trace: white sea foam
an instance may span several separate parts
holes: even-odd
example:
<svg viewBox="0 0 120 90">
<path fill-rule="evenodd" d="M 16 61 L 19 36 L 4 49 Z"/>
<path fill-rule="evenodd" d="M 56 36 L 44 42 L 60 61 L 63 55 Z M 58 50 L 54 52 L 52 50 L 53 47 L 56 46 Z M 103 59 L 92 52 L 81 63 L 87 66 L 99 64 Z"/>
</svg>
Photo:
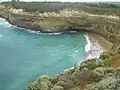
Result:
<svg viewBox="0 0 120 90">
<path fill-rule="evenodd" d="M 77 52 L 78 52 L 78 50 L 74 51 Z"/>
<path fill-rule="evenodd" d="M 63 33 L 64 32 L 61 32 L 57 33 L 48 33 L 48 35 L 58 35 Z"/>
<path fill-rule="evenodd" d="M 89 47 L 91 47 L 91 43 L 89 39 L 89 37 L 86 33 L 84 36 L 85 36 L 87 43 L 87 45 L 85 47 L 85 52 L 89 52 L 91 48 Z"/>
<path fill-rule="evenodd" d="M 97 40 L 94 39 L 94 36 L 93 38 L 91 34 L 91 36 L 86 34 L 84 36 L 86 37 L 87 45 L 85 47 L 85 52 L 87 52 L 88 56 L 86 59 L 87 60 L 88 59 L 99 58 L 102 52 L 103 53 L 105 51 L 103 47 L 101 47 Z"/>
<path fill-rule="evenodd" d="M 89 59 L 94 58 L 91 54 L 87 53 L 91 50 L 91 45 L 92 45 L 88 35 L 87 34 L 83 35 L 85 36 L 87 43 L 85 47 L 85 51 L 88 55 L 86 59 L 86 60 Z M 77 64 L 77 66 L 81 66 L 80 65 L 83 61 L 84 60 L 80 60 Z M 63 71 L 68 71 L 75 68 L 73 67 L 70 68 Z M 77 52 L 77 51 L 78 50 L 74 51 Z"/>
<path fill-rule="evenodd" d="M 74 69 L 74 67 L 72 67 L 68 69 L 63 70 L 66 71 L 64 72 Z"/>
<path fill-rule="evenodd" d="M 2 36 L 3 35 L 0 35 L 0 39 Z"/>
<path fill-rule="evenodd" d="M 23 28 L 21 29 L 25 29 L 27 32 L 31 33 L 40 34 L 40 31 L 36 31 L 28 29 Z"/>
<path fill-rule="evenodd" d="M 5 20 L 6 19 L 0 18 L 0 25 L 4 25 L 6 27 L 10 27 L 12 25 L 8 24 L 10 23 Z"/>
<path fill-rule="evenodd" d="M 91 49 L 92 44 L 90 40 L 88 35 L 87 34 L 83 35 L 85 36 L 87 43 L 85 47 L 85 51 L 88 55 L 86 59 L 90 59 L 98 57 L 93 55 L 92 55 L 88 53 Z"/>
<path fill-rule="evenodd" d="M 76 33 L 78 31 L 68 31 L 71 33 Z"/>
</svg>

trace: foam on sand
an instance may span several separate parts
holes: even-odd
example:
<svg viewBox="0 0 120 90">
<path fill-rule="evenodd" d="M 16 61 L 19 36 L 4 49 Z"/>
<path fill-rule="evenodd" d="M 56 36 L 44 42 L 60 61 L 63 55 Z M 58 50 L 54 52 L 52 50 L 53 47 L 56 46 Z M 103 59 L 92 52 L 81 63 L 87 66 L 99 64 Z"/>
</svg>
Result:
<svg viewBox="0 0 120 90">
<path fill-rule="evenodd" d="M 91 43 L 87 34 L 83 35 L 85 36 L 87 43 L 87 45 L 85 47 L 85 52 L 89 52 L 91 48 L 90 49 Z"/>
<path fill-rule="evenodd" d="M 97 40 L 94 39 L 96 38 L 93 38 L 93 36 L 89 34 L 88 36 L 87 32 L 84 36 L 86 37 L 87 45 L 85 47 L 85 51 L 88 55 L 87 59 L 98 58 L 100 57 L 98 56 L 100 56 L 103 51 L 104 53 L 104 49 L 100 46 L 100 43 L 99 45 Z"/>
</svg>

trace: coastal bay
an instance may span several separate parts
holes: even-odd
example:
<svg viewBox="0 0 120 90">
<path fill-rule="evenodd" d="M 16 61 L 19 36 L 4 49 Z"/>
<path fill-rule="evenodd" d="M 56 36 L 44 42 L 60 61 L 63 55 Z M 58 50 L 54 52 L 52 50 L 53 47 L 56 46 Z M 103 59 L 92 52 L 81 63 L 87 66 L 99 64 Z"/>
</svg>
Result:
<svg viewBox="0 0 120 90">
<path fill-rule="evenodd" d="M 32 9 L 28 8 L 26 10 L 26 6 L 20 6 L 18 5 L 37 4 L 35 3 L 12 3 L 14 4 L 8 3 L 3 3 L 0 7 L 1 11 L 0 12 L 0 16 L 7 20 L 10 24 L 17 26 L 16 28 L 21 27 L 23 31 L 19 31 L 22 32 L 31 32 L 36 34 L 41 36 L 41 34 L 43 35 L 51 35 L 53 38 L 55 34 L 57 36 L 56 37 L 51 39 L 49 36 L 46 36 L 50 39 L 54 41 L 54 39 L 60 36 L 64 37 L 64 39 L 68 41 L 65 42 L 73 42 L 65 46 L 70 50 L 67 46 L 71 47 L 71 44 L 72 46 L 81 45 L 81 43 L 83 47 L 82 50 L 82 54 L 79 54 L 78 57 L 70 54 L 73 53 L 78 53 L 81 48 L 76 48 L 76 50 L 74 51 L 67 51 L 70 53 L 67 57 L 69 60 L 69 55 L 73 57 L 70 61 L 74 59 L 75 59 L 75 62 L 70 65 L 71 67 L 74 63 L 74 65 L 72 69 L 71 68 L 62 73 L 61 73 L 54 77 L 48 77 L 51 76 L 48 72 L 44 70 L 46 74 L 50 76 L 48 76 L 44 75 L 39 77 L 38 80 L 28 85 L 28 87 L 24 90 L 37 90 L 35 89 L 42 90 L 50 90 L 48 89 L 55 90 L 64 90 L 69 89 L 73 87 L 77 87 L 79 85 L 81 86 L 81 85 L 85 86 L 89 90 L 94 90 L 95 87 L 99 90 L 109 89 L 111 88 L 114 90 L 119 90 L 119 81 L 117 78 L 120 76 L 119 71 L 119 65 L 120 48 L 119 43 L 120 45 L 120 41 L 119 32 L 120 34 L 119 25 L 120 21 L 119 14 L 119 6 L 112 4 L 104 4 L 100 3 L 95 5 L 87 4 L 86 3 L 79 7 L 79 2 L 78 5 L 73 3 L 69 4 L 70 3 L 64 3 L 66 5 L 62 8 L 60 8 L 62 4 L 62 3 L 58 3 L 60 6 L 57 10 L 45 8 L 47 9 L 47 11 L 45 10 L 41 11 L 41 6 L 37 8 L 37 12 L 32 11 L 34 12 L 28 11 Z M 75 64 L 82 61 L 77 59 L 83 57 L 82 62 L 79 66 Z M 32 47 L 28 49 L 26 47 L 25 51 L 29 51 L 30 53 L 30 54 L 35 52 L 31 52 Z M 61 45 L 61 43 L 59 45 L 58 44 L 59 39 L 57 43 L 53 43 L 56 45 L 49 45 L 56 47 L 57 46 Z M 45 2 L 45 4 L 49 4 L 51 8 L 53 4 Z M 61 53 L 66 51 L 66 49 L 64 49 L 59 51 Z M 67 62 L 62 62 L 66 65 L 65 66 L 69 64 L 67 59 Z M 26 45 L 28 44 L 34 46 L 33 43 L 26 42 L 28 43 Z M 81 40 L 86 41 L 86 43 L 82 44 Z M 49 47 L 47 52 L 49 52 L 52 50 L 49 50 L 52 47 Z M 38 45 L 42 45 L 45 46 L 45 44 L 41 43 Z M 50 53 L 50 57 L 52 55 L 54 56 L 55 54 Z M 23 37 L 29 36 L 27 33 Z M 38 39 L 36 38 L 37 39 L 32 39 L 34 42 Z M 0 37 L 2 38 L 4 35 L 1 34 Z M 57 53 L 58 51 L 60 47 L 57 47 Z M 59 58 L 59 56 L 64 58 L 64 56 L 58 55 Z M 82 38 L 80 40 L 81 35 L 78 34 L 82 34 Z M 108 7 L 112 8 L 109 11 Z M 61 37 L 60 39 L 60 43 L 65 40 L 61 41 Z M 107 81 L 108 81 L 107 84 L 103 84 Z M 83 32 L 87 32 L 87 35 L 86 33 L 84 34 Z M 32 34 L 31 34 L 32 36 L 37 37 Z M 15 89 L 17 85 L 15 85 L 14 89 Z M 79 40 L 77 39 L 76 41 L 76 36 Z M 38 55 L 39 51 L 38 53 L 34 56 Z M 43 5 L 43 7 L 45 6 L 47 5 Z M 31 42 L 31 38 L 29 38 Z M 77 41 L 77 43 L 74 42 Z M 85 54 L 83 54 L 84 51 Z M 46 55 L 45 52 L 44 55 Z M 47 65 L 49 65 L 48 62 Z M 76 6 L 75 8 L 73 7 Z M 32 56 L 35 54 L 31 55 Z M 84 56 L 79 56 L 82 55 Z M 45 64 L 46 66 L 46 61 Z M 66 38 L 67 35 L 67 39 Z"/>
<path fill-rule="evenodd" d="M 0 86 L 0 90 L 22 90 L 31 82 L 37 79 L 40 75 L 44 75 L 45 74 L 51 76 L 55 76 L 59 73 L 62 72 L 67 69 L 72 67 L 77 63 L 80 61 L 84 60 L 87 56 L 86 52 L 84 50 L 86 43 L 87 45 L 86 39 L 84 36 L 84 32 L 79 33 L 75 32 L 61 33 L 39 33 L 31 31 L 26 29 L 13 26 L 10 24 L 4 19 L 0 18 L 0 69 L 0 76 L 1 74 L 0 80 L 1 78 Z"/>
</svg>

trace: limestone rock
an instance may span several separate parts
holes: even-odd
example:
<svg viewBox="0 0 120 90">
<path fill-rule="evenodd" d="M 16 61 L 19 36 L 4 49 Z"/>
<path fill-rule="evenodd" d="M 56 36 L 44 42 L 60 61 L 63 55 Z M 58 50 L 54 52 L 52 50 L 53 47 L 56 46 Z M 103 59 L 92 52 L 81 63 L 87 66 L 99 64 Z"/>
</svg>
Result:
<svg viewBox="0 0 120 90">
<path fill-rule="evenodd" d="M 30 84 L 29 85 L 25 90 L 40 90 L 41 88 L 41 86 L 36 82 Z"/>
<path fill-rule="evenodd" d="M 43 81 L 49 81 L 49 77 L 47 75 L 43 75 L 39 77 L 41 78 L 38 80 Z"/>
<path fill-rule="evenodd" d="M 48 83 L 42 82 L 41 83 L 41 89 L 39 90 L 49 90 L 49 88 L 47 84 Z"/>
<path fill-rule="evenodd" d="M 61 86 L 55 86 L 50 90 L 63 90 L 65 89 Z"/>
<path fill-rule="evenodd" d="M 40 83 L 43 82 L 47 84 L 49 86 L 53 83 L 50 82 L 50 78 L 48 76 L 44 75 L 40 76 L 40 79 L 38 81 L 38 83 L 42 84 Z"/>
</svg>

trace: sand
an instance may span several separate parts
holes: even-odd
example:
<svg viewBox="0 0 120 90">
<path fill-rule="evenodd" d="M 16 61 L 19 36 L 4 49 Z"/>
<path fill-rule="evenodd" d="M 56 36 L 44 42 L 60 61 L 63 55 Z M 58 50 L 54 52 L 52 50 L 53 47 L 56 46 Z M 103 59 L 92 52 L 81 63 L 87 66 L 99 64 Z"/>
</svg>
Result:
<svg viewBox="0 0 120 90">
<path fill-rule="evenodd" d="M 93 33 L 89 33 L 89 35 L 93 37 L 101 46 L 102 47 L 106 50 L 108 51 L 112 48 L 113 44 L 114 43 L 112 43 L 104 38 L 104 37 L 101 36 Z"/>
</svg>

